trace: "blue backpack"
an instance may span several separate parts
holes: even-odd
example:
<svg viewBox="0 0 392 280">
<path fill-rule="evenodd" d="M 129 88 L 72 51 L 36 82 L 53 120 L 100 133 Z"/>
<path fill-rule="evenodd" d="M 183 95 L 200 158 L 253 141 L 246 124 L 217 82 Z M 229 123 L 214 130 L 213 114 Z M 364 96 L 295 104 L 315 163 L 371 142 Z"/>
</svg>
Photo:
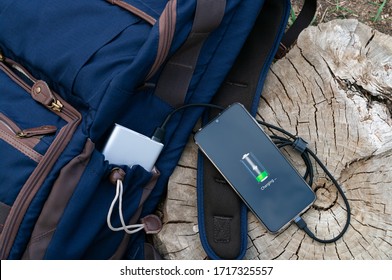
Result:
<svg viewBox="0 0 392 280">
<path fill-rule="evenodd" d="M 151 246 L 146 245 L 146 233 L 154 233 L 159 227 L 156 217 L 152 215 L 164 194 L 169 177 L 173 171 L 195 124 L 203 112 L 203 108 L 188 109 L 175 114 L 167 125 L 163 149 L 153 169 L 148 171 L 139 165 L 117 165 L 105 160 L 102 150 L 115 123 L 149 137 L 173 109 L 185 104 L 214 102 L 223 105 L 241 100 L 254 114 L 268 68 L 280 46 L 280 51 L 286 50 L 281 42 L 290 10 L 290 2 L 286 0 L 160 0 L 72 0 L 68 1 L 20 0 L 0 0 L 0 232 L 0 259 L 150 259 Z M 226 253 L 229 246 L 212 248 L 207 239 L 209 228 L 201 229 L 201 237 L 211 258 L 242 258 L 246 249 L 244 206 L 238 203 L 239 210 L 238 235 L 235 239 L 236 249 Z M 203 175 L 207 172 L 201 172 L 199 183 L 203 195 Z M 121 190 L 122 209 L 116 205 Z M 288 46 L 296 39 L 292 36 L 285 45 Z M 206 214 L 201 210 L 200 217 L 202 223 Z M 205 168 L 201 160 L 200 168 Z"/>
</svg>

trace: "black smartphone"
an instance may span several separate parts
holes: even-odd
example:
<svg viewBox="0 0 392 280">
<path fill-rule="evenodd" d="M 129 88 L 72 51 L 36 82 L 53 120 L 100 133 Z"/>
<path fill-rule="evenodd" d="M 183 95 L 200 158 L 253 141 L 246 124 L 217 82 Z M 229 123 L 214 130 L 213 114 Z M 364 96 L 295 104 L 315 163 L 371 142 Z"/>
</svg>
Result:
<svg viewBox="0 0 392 280">
<path fill-rule="evenodd" d="M 256 121 L 241 104 L 235 102 L 214 119 L 202 128 L 195 134 L 194 139 L 201 151 L 205 154 L 253 213 L 270 232 L 277 233 L 289 225 L 291 221 L 310 207 L 314 202 L 316 197 L 314 192 L 298 172 L 276 146 Z"/>
</svg>

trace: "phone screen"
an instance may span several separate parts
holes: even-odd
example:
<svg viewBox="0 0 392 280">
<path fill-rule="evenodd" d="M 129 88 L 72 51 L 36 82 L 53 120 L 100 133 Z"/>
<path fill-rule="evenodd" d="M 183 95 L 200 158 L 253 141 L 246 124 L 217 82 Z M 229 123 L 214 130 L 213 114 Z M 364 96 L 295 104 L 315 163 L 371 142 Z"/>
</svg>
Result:
<svg viewBox="0 0 392 280">
<path fill-rule="evenodd" d="M 235 103 L 228 108 L 195 134 L 195 142 L 242 199 L 248 207 L 264 225 L 269 231 L 274 233 L 278 232 L 288 225 L 292 220 L 311 206 L 315 199 L 314 192 L 266 134 L 254 119 L 241 104 Z"/>
</svg>

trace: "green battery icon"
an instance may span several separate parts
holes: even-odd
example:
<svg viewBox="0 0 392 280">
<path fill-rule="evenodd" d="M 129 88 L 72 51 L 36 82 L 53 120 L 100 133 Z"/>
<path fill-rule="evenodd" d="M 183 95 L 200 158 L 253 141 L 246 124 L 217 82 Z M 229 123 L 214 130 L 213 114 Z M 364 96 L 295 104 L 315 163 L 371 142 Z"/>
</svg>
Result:
<svg viewBox="0 0 392 280">
<path fill-rule="evenodd" d="M 241 160 L 241 161 L 248 170 L 256 180 L 259 184 L 267 179 L 269 175 L 267 171 L 252 153 L 247 153 L 245 154 L 244 154 Z"/>
</svg>

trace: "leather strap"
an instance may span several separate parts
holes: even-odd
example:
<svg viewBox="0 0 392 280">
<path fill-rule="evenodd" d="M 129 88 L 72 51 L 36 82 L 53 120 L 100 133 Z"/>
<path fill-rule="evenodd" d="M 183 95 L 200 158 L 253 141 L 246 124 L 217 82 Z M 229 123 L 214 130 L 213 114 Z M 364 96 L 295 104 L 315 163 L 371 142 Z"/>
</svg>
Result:
<svg viewBox="0 0 392 280">
<path fill-rule="evenodd" d="M 184 104 L 186 95 L 197 63 L 201 48 L 211 32 L 215 30 L 219 25 L 224 15 L 226 4 L 226 0 L 216 0 L 212 1 L 208 0 L 198 0 L 197 3 L 192 29 L 187 39 L 180 49 L 172 56 L 165 66 L 160 76 L 156 87 L 155 94 L 175 108 Z"/>
<path fill-rule="evenodd" d="M 238 196 L 209 161 L 199 152 L 198 179 L 198 214 L 200 235 L 203 246 L 210 258 L 217 259 L 241 259 L 245 255 L 247 239 L 247 209 Z M 266 0 L 261 12 L 258 17 L 255 25 L 233 67 L 212 102 L 222 106 L 227 106 L 235 102 L 241 102 L 254 116 L 257 109 L 261 88 L 273 58 L 277 50 L 277 43 L 282 35 L 279 31 L 283 29 L 288 17 L 288 8 L 287 1 Z M 291 29 L 287 42 L 293 42 L 294 33 L 298 36 L 300 32 L 308 24 L 301 22 Z M 209 119 L 213 118 L 218 112 L 209 114 Z M 316 0 L 306 0 L 313 4 Z M 307 11 L 305 18 L 310 18 Z"/>
<path fill-rule="evenodd" d="M 282 39 L 280 45 L 279 49 L 276 55 L 276 58 L 280 59 L 287 53 L 289 48 L 293 45 L 302 31 L 311 24 L 315 15 L 317 8 L 317 0 L 305 0 L 303 5 L 301 11 L 291 27 L 287 30 Z"/>
<path fill-rule="evenodd" d="M 205 231 L 200 233 L 205 239 L 203 246 L 211 258 L 234 259 L 242 258 L 246 252 L 247 230 L 247 209 L 238 196 L 213 166 L 208 159 L 199 160 L 199 170 L 203 170 L 203 179 L 198 181 L 198 203 L 203 203 L 202 209 L 199 213 L 199 226 Z M 257 88 L 261 77 L 266 74 L 275 51 L 274 45 L 281 27 L 280 22 L 284 21 L 287 5 L 282 1 L 266 0 L 254 26 L 242 50 L 224 83 L 214 98 L 213 103 L 223 106 L 227 106 L 235 102 L 241 102 L 254 116 L 259 98 Z M 210 114 L 210 118 L 215 117 Z"/>
<path fill-rule="evenodd" d="M 2 231 L 6 220 L 11 209 L 11 206 L 8 205 L 2 202 L 0 202 L 0 235 Z"/>
</svg>

